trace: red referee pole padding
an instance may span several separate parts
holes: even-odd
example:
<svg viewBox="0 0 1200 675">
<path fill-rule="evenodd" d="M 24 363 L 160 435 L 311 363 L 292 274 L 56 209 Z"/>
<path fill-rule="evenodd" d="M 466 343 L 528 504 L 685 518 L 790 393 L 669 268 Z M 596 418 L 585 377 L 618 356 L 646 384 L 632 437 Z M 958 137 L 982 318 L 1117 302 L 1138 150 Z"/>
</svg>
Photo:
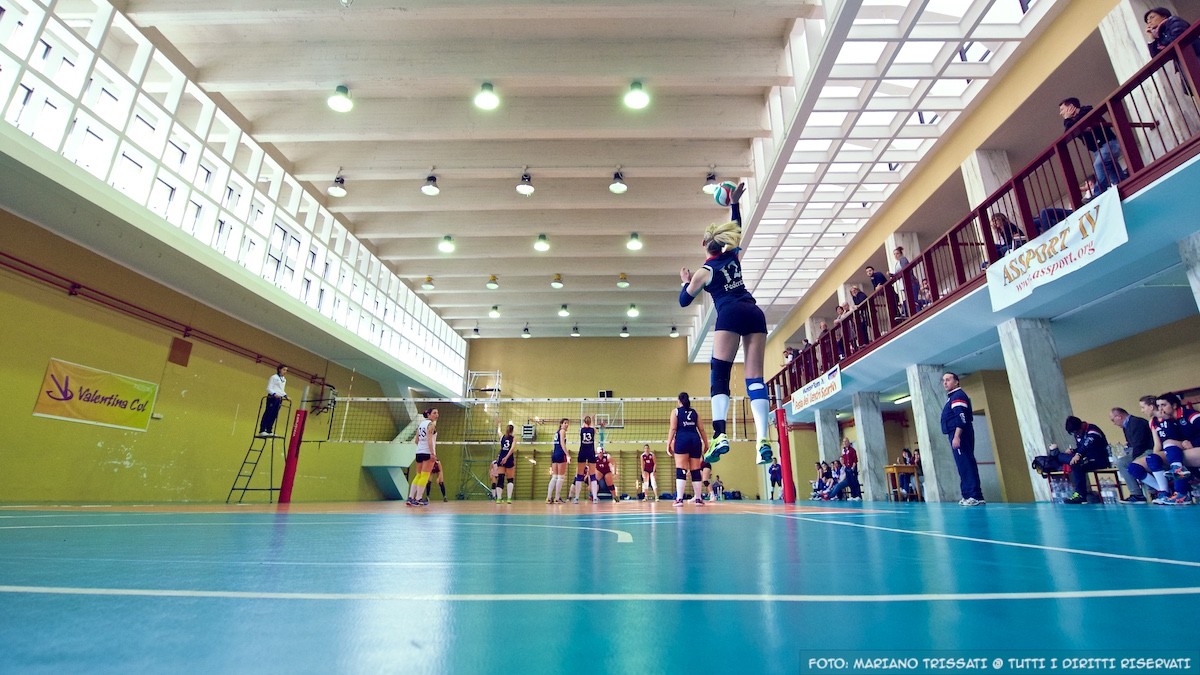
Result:
<svg viewBox="0 0 1200 675">
<path fill-rule="evenodd" d="M 295 419 L 288 447 L 280 490 L 279 504 L 290 504 L 293 486 L 298 463 L 301 440 L 303 436 L 307 415 L 307 410 L 300 410 L 295 413 Z"/>
<path fill-rule="evenodd" d="M 783 500 L 785 504 L 794 504 L 796 500 L 796 490 L 792 472 L 792 465 L 790 455 L 790 441 L 788 431 L 788 425 L 786 417 L 786 410 L 779 406 L 775 411 L 776 423 L 779 440 L 779 453 L 782 472 Z"/>
</svg>

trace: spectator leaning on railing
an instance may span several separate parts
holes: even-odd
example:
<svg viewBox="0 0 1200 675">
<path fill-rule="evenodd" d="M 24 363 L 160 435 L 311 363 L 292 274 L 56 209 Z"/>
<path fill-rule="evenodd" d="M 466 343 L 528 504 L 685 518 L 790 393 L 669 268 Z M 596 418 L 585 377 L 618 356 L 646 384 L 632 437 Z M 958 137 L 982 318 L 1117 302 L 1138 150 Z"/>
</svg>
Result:
<svg viewBox="0 0 1200 675">
<path fill-rule="evenodd" d="M 1086 127 L 1076 130 L 1075 137 L 1081 139 L 1092 154 L 1094 172 L 1097 179 L 1095 193 L 1100 194 L 1123 179 L 1126 175 L 1119 165 L 1122 154 L 1120 146 L 1113 131 L 1107 123 L 1102 120 Z M 1059 106 L 1059 113 L 1063 120 L 1064 130 L 1070 130 L 1093 110 L 1092 106 L 1082 106 L 1078 98 L 1071 97 L 1061 100 Z"/>
<path fill-rule="evenodd" d="M 1188 28 L 1190 24 L 1185 20 L 1172 14 L 1169 9 L 1162 7 L 1156 7 L 1146 12 L 1144 16 L 1146 27 L 1146 32 L 1151 41 L 1147 44 L 1151 57 L 1155 56 L 1165 49 L 1180 37 Z M 1192 44 L 1194 49 L 1200 56 L 1200 40 Z"/>
</svg>

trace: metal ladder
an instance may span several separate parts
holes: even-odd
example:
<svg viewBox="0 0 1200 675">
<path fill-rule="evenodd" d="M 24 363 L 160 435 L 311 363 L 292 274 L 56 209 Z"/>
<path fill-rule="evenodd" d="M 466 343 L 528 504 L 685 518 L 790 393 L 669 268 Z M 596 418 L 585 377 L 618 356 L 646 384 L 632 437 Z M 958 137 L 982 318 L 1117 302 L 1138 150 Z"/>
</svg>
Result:
<svg viewBox="0 0 1200 675">
<path fill-rule="evenodd" d="M 457 492 L 457 499 L 466 499 L 472 497 L 491 498 L 491 488 L 489 475 L 491 462 L 494 458 L 498 440 L 496 425 L 492 410 L 498 410 L 501 388 L 501 371 L 469 371 L 468 376 L 468 399 L 466 407 L 460 470 L 460 482 Z"/>
<path fill-rule="evenodd" d="M 242 503 L 246 493 L 252 491 L 268 491 L 268 502 L 273 504 L 275 493 L 280 489 L 274 486 L 274 459 L 276 452 L 276 441 L 284 438 L 273 431 L 269 436 L 254 435 L 242 463 L 234 480 L 226 500 L 227 504 L 232 502 L 233 493 L 240 491 L 237 503 Z M 249 486 L 264 451 L 269 452 L 269 464 L 270 472 L 267 488 L 253 488 Z M 286 420 L 290 418 L 291 404 L 290 399 L 285 399 L 281 404 L 279 415 Z M 259 414 L 254 428 L 258 427 L 257 420 L 261 420 L 265 405 L 265 396 L 260 403 Z"/>
</svg>

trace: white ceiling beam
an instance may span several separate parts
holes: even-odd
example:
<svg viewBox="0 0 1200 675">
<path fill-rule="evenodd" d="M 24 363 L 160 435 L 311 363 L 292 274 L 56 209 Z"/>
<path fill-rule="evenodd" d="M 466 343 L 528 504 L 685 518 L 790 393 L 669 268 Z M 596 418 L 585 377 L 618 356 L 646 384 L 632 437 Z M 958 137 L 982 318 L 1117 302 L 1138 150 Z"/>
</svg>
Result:
<svg viewBox="0 0 1200 675">
<path fill-rule="evenodd" d="M 595 275 L 611 274 L 615 284 L 618 272 L 623 270 L 633 281 L 645 276 L 668 274 L 671 270 L 677 274 L 681 266 L 696 267 L 703 262 L 703 249 L 697 244 L 697 256 L 682 256 L 678 255 L 650 256 L 645 250 L 638 252 L 628 252 L 627 260 L 614 261 L 614 256 L 602 256 L 598 253 L 588 256 L 570 258 L 570 270 L 563 270 L 563 260 L 556 257 L 536 258 L 530 257 L 527 267 L 533 270 L 544 269 L 546 274 L 563 273 Z M 457 251 L 453 254 L 442 254 L 442 258 L 434 262 L 427 257 L 417 258 L 405 255 L 403 251 L 389 251 L 382 257 L 398 275 L 404 276 L 432 274 L 436 278 L 441 275 L 455 275 L 480 274 L 484 280 L 489 273 L 479 261 L 489 256 L 473 255 L 469 257 L 460 256 Z M 432 264 L 436 264 L 435 272 L 426 271 L 433 269 Z"/>
<path fill-rule="evenodd" d="M 900 79 L 911 80 L 940 78 L 947 79 L 986 79 L 995 75 L 992 63 L 953 62 L 949 64 L 930 63 L 926 64 L 906 64 L 894 63 L 884 71 L 874 64 L 836 64 L 830 74 L 830 80 L 859 80 Z"/>
<path fill-rule="evenodd" d="M 902 26 L 892 25 L 860 25 L 853 29 L 846 41 L 869 41 L 873 42 L 890 41 L 941 41 L 960 42 L 971 41 L 990 42 L 1019 41 L 1025 37 L 1025 31 L 1017 24 L 993 24 L 981 25 L 968 32 L 956 24 L 917 24 L 907 36 Z"/>
<path fill-rule="evenodd" d="M 568 139 L 578 140 L 669 139 L 742 139 L 768 136 L 761 113 L 761 101 L 750 102 L 740 97 L 672 97 L 656 101 L 650 108 L 637 112 L 625 110 L 613 96 L 605 99 L 580 98 L 521 100 L 490 112 L 479 111 L 465 101 L 427 101 L 405 102 L 373 100 L 359 101 L 352 115 L 340 116 L 328 108 L 321 99 L 305 102 L 287 101 L 240 105 L 240 109 L 252 123 L 251 134 L 260 143 L 396 141 L 436 141 L 545 140 Z M 514 162 L 536 164 L 536 157 L 514 158 Z"/>
<path fill-rule="evenodd" d="M 562 20 L 670 19 L 699 13 L 717 20 L 739 17 L 757 17 L 763 19 L 819 18 L 824 14 L 821 2 L 799 0 L 739 0 L 736 4 L 723 0 L 657 0 L 547 3 L 543 0 L 497 0 L 489 2 L 430 0 L 393 0 L 353 5 L 344 11 L 332 0 L 258 0 L 250 4 L 240 0 L 116 0 L 113 4 L 140 25 L 161 26 L 173 24 L 192 25 L 199 23 L 275 26 L 281 23 L 310 20 L 337 21 L 365 14 L 378 20 L 403 21 L 478 21 L 486 19 L 505 20 Z"/>
<path fill-rule="evenodd" d="M 616 235 L 633 231 L 648 234 L 678 234 L 683 228 L 692 227 L 699 229 L 729 213 L 713 204 L 709 197 L 690 209 L 625 209 L 618 220 L 608 209 L 573 209 L 569 213 L 547 210 L 520 211 L 448 212 L 429 211 L 389 214 L 364 214 L 354 219 L 350 231 L 360 238 L 375 241 L 386 239 L 406 239 L 428 237 L 431 232 L 444 236 L 478 235 L 482 225 L 512 237 L 529 237 L 530 244 L 537 235 L 569 224 L 573 230 L 584 231 L 596 235 Z"/>
</svg>

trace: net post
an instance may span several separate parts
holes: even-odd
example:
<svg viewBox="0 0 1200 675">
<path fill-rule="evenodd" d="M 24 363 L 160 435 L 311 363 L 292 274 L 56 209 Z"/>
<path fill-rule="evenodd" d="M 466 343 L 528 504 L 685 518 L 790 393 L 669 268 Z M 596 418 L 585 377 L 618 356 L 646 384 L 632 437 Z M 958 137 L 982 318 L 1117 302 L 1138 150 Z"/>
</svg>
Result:
<svg viewBox="0 0 1200 675">
<path fill-rule="evenodd" d="M 298 463 L 300 447 L 308 411 L 301 409 L 296 412 L 291 436 L 289 442 L 281 484 L 279 500 L 279 504 L 290 504 L 293 486 Z"/>
</svg>

